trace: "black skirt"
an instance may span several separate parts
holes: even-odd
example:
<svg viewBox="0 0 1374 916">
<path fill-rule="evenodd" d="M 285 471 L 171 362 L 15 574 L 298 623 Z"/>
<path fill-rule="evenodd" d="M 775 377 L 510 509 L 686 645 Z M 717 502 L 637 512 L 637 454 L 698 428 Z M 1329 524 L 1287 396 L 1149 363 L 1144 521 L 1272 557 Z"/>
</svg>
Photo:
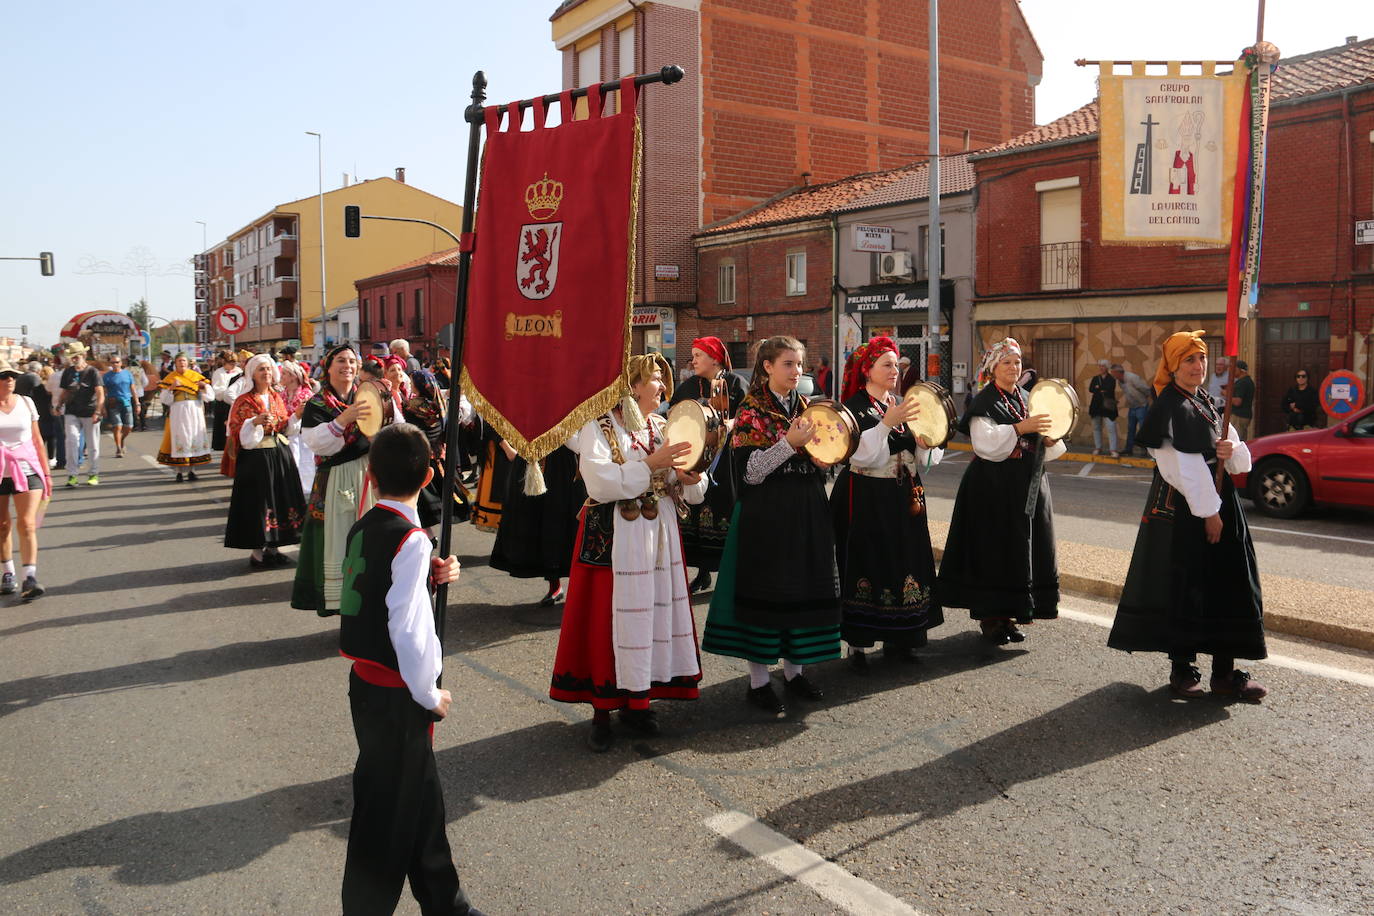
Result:
<svg viewBox="0 0 1374 916">
<path fill-rule="evenodd" d="M 973 619 L 1013 618 L 1024 623 L 1034 618 L 1051 619 L 1058 617 L 1059 583 L 1051 497 L 1047 480 L 1033 450 L 1017 457 L 994 461 L 974 457 L 960 483 L 936 586 L 943 607 L 969 608 Z M 1025 511 L 1034 474 L 1039 476 L 1038 493 L 1031 513 Z"/>
<path fill-rule="evenodd" d="M 577 535 L 579 512 L 587 497 L 585 486 L 577 475 L 577 456 L 567 448 L 559 447 L 544 460 L 544 475 L 548 492 L 537 497 L 524 494 L 526 460 L 518 457 L 511 465 L 502 506 L 501 518 L 489 565 L 516 578 L 565 578 L 570 574 L 574 545 Z"/>
<path fill-rule="evenodd" d="M 832 524 L 820 473 L 809 465 L 809 458 L 794 459 L 759 485 L 747 487 L 741 496 L 734 609 L 737 621 L 745 625 L 784 630 L 833 626 L 841 621 Z"/>
<path fill-rule="evenodd" d="M 220 451 L 225 450 L 227 439 L 227 423 L 231 408 L 231 405 L 216 400 L 211 406 L 211 446 L 213 450 Z"/>
<path fill-rule="evenodd" d="M 847 467 L 840 475 L 831 494 L 831 506 L 834 518 L 843 615 L 841 635 L 849 645 L 867 648 L 880 641 L 886 646 L 915 648 L 926 645 L 928 630 L 943 623 L 943 612 L 935 589 L 936 571 L 931 545 L 923 489 L 918 477 L 914 482 L 914 495 L 922 511 L 913 516 L 909 510 L 913 484 L 904 479 L 875 477 L 853 474 Z"/>
<path fill-rule="evenodd" d="M 1255 554 L 1246 519 L 1229 475 L 1225 475 L 1221 497 L 1222 538 L 1216 545 L 1207 543 L 1204 520 L 1192 515 L 1183 496 L 1166 483 L 1156 469 L 1108 645 L 1119 650 L 1191 654 L 1201 653 L 1233 658 L 1262 659 L 1267 655 L 1263 626 L 1262 598 Z"/>
<path fill-rule="evenodd" d="M 275 447 L 239 450 L 225 534 L 224 546 L 237 549 L 257 549 L 299 544 L 306 517 L 306 504 L 297 467 L 289 448 L 279 441 Z"/>
<path fill-rule="evenodd" d="M 732 450 L 726 446 L 720 453 L 714 469 L 710 471 L 710 482 L 702 504 L 689 506 L 687 518 L 681 520 L 679 526 L 683 541 L 685 564 L 699 570 L 718 571 L 736 501 Z"/>
</svg>

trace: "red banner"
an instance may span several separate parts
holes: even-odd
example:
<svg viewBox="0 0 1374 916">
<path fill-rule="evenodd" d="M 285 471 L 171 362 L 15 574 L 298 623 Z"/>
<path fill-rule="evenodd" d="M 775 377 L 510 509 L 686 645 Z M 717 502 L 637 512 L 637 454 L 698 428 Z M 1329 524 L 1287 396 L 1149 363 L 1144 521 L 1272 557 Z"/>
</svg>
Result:
<svg viewBox="0 0 1374 916">
<path fill-rule="evenodd" d="M 543 104 L 535 102 L 533 130 L 522 131 L 517 106 L 488 108 L 462 367 L 462 387 L 483 417 L 521 454 L 532 461 L 552 451 L 585 423 L 610 409 L 620 396 L 620 380 L 628 354 L 640 149 L 633 78 L 621 82 L 619 114 L 602 116 L 602 99 L 596 86 L 588 93 L 587 119 L 573 121 L 571 92 L 563 92 L 561 124 L 545 128 Z"/>
</svg>

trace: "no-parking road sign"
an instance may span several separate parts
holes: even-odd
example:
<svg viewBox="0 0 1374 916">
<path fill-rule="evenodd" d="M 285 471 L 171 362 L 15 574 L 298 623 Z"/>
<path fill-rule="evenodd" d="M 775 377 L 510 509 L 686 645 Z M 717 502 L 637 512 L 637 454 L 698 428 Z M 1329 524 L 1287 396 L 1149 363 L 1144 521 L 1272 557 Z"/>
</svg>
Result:
<svg viewBox="0 0 1374 916">
<path fill-rule="evenodd" d="M 1337 420 L 1343 419 L 1363 407 L 1364 394 L 1363 387 L 1357 375 L 1349 370 L 1342 369 L 1331 372 L 1323 381 L 1319 390 L 1321 404 L 1326 413 Z"/>
<path fill-rule="evenodd" d="M 234 303 L 225 303 L 215 314 L 215 321 L 218 328 L 222 333 L 232 336 L 242 331 L 247 326 L 247 315 L 244 308 Z"/>
</svg>

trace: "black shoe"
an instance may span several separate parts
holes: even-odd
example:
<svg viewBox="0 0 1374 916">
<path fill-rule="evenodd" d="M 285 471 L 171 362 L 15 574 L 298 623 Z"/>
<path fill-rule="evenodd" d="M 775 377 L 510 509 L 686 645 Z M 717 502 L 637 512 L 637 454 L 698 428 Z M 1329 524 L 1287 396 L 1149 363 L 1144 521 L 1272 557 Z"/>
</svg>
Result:
<svg viewBox="0 0 1374 916">
<path fill-rule="evenodd" d="M 249 560 L 250 566 L 253 570 L 261 570 L 270 568 L 273 564 L 265 557 L 261 560 L 250 556 Z"/>
<path fill-rule="evenodd" d="M 544 607 L 551 607 L 564 600 L 565 595 L 563 589 L 560 584 L 556 589 L 552 589 L 539 601 L 539 606 Z"/>
<path fill-rule="evenodd" d="M 981 635 L 984 640 L 994 645 L 1000 646 L 1005 645 L 1011 641 L 1003 622 L 999 620 L 980 621 Z"/>
<path fill-rule="evenodd" d="M 748 703 L 775 716 L 780 716 L 786 713 L 785 705 L 775 692 L 771 682 L 757 688 L 749 688 L 746 698 Z"/>
<path fill-rule="evenodd" d="M 689 585 L 689 592 L 694 593 L 710 589 L 712 585 L 712 577 L 709 570 L 701 569 Z"/>
<path fill-rule="evenodd" d="M 1018 628 L 1014 622 L 1008 621 L 1004 626 L 1004 632 L 1009 642 L 1016 643 L 1024 642 L 1026 637 L 1024 633 Z"/>
<path fill-rule="evenodd" d="M 621 723 L 630 729 L 644 735 L 651 736 L 658 736 L 661 732 L 657 721 L 655 712 L 651 709 L 639 710 L 626 708 L 622 710 L 620 714 Z"/>
<path fill-rule="evenodd" d="M 602 753 L 608 751 L 612 744 L 613 737 L 609 721 L 602 722 L 594 720 L 586 740 L 588 746 L 593 752 Z"/>
<path fill-rule="evenodd" d="M 867 656 L 862 650 L 851 650 L 849 657 L 850 665 L 856 673 L 868 675 L 870 672 Z"/>
<path fill-rule="evenodd" d="M 808 700 L 817 701 L 824 698 L 824 691 L 812 683 L 803 675 L 799 674 L 796 677 L 784 680 L 784 685 L 787 692 Z"/>
<path fill-rule="evenodd" d="M 274 551 L 264 555 L 264 559 L 269 565 L 277 567 L 290 567 L 295 565 L 294 561 L 289 557 L 279 551 Z"/>
<path fill-rule="evenodd" d="M 15 578 L 13 573 L 5 572 L 0 578 L 0 595 L 13 595 L 17 590 Z"/>
<path fill-rule="evenodd" d="M 178 472 L 175 478 L 176 482 L 184 482 L 184 475 L 182 472 Z"/>
<path fill-rule="evenodd" d="M 24 602 L 28 602 L 42 596 L 46 590 L 39 584 L 34 576 L 28 576 L 24 578 L 21 599 Z"/>
<path fill-rule="evenodd" d="M 194 481 L 199 480 L 197 476 L 193 471 L 189 471 L 187 477 L 188 481 Z"/>
</svg>

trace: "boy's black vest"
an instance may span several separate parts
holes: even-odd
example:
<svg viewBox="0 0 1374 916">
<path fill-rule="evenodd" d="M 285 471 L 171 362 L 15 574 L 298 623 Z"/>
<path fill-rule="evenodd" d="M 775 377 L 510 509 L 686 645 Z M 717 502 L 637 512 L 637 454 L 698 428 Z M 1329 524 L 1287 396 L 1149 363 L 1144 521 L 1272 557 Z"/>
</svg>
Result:
<svg viewBox="0 0 1374 916">
<path fill-rule="evenodd" d="M 349 530 L 343 568 L 343 583 L 340 604 L 341 626 L 341 653 L 348 657 L 376 662 L 394 671 L 399 671 L 398 660 L 389 635 L 386 596 L 392 584 L 391 562 L 411 531 L 420 530 L 401 514 L 380 504 L 370 510 Z"/>
</svg>

